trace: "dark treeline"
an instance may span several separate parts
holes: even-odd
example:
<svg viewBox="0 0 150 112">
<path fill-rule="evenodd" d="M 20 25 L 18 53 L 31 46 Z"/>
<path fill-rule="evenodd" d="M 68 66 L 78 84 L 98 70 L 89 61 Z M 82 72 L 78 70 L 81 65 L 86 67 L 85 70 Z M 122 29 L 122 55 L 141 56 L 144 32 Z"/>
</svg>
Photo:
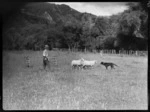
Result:
<svg viewBox="0 0 150 112">
<path fill-rule="evenodd" d="M 87 13 L 81 13 L 73 9 L 66 5 L 58 5 L 46 3 L 41 3 L 30 3 L 26 4 L 17 10 L 16 13 L 7 16 L 7 21 L 5 20 L 3 24 L 3 49 L 16 50 L 20 50 L 24 49 L 31 50 L 38 50 L 43 49 L 45 44 L 48 44 L 50 47 L 50 49 L 55 48 L 85 49 L 91 50 L 98 49 L 114 49 L 147 50 L 147 42 L 148 36 L 147 38 L 148 28 L 148 12 L 147 8 L 144 3 L 135 3 L 129 2 L 131 3 L 126 4 L 129 8 L 123 12 L 116 15 L 113 15 L 109 17 L 98 17 L 94 15 Z"/>
</svg>

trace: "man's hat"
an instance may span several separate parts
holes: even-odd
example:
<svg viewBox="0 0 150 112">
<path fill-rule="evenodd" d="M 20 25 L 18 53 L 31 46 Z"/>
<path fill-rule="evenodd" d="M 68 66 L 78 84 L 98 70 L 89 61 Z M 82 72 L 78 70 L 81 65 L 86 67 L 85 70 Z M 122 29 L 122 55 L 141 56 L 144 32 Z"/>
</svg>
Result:
<svg viewBox="0 0 150 112">
<path fill-rule="evenodd" d="M 49 46 L 47 45 L 45 45 L 45 48 L 49 48 Z"/>
</svg>

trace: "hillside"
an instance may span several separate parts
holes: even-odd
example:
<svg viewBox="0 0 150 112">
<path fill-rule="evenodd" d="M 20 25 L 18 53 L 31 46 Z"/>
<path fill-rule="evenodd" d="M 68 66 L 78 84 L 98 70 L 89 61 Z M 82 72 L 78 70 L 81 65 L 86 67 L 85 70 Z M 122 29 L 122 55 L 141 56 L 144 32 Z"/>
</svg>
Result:
<svg viewBox="0 0 150 112">
<path fill-rule="evenodd" d="M 73 9 L 66 5 L 58 5 L 42 2 L 43 3 L 38 2 L 36 3 L 29 3 L 24 6 L 25 7 L 20 8 L 17 14 L 16 13 L 14 18 L 14 14 L 11 19 L 13 18 L 15 21 L 15 19 L 20 16 L 23 17 L 19 20 L 25 19 L 31 22 L 31 23 L 34 22 L 45 20 L 47 20 L 47 22 L 52 23 L 58 24 L 67 22 L 68 21 L 72 19 L 74 19 L 79 22 L 83 22 L 88 21 L 90 17 L 94 20 L 95 20 L 96 16 L 88 13 L 81 13 Z"/>
</svg>

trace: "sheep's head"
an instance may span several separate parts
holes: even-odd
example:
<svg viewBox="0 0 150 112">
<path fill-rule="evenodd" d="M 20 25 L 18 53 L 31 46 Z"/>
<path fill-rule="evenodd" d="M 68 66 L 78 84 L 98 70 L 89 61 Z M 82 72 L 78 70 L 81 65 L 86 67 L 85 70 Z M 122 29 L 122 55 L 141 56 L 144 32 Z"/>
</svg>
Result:
<svg viewBox="0 0 150 112">
<path fill-rule="evenodd" d="M 82 64 L 84 63 L 84 59 L 82 58 L 80 59 Z"/>
<path fill-rule="evenodd" d="M 79 60 L 84 61 L 84 59 L 82 58 Z"/>
<path fill-rule="evenodd" d="M 95 64 L 99 61 L 95 60 L 94 59 L 95 63 Z"/>
</svg>

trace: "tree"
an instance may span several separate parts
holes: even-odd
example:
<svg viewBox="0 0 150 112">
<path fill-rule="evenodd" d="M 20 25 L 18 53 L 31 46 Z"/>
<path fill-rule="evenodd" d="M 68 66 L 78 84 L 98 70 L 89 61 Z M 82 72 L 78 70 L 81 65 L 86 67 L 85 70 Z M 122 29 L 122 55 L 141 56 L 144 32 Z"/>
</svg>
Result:
<svg viewBox="0 0 150 112">
<path fill-rule="evenodd" d="M 96 26 L 99 30 L 99 35 L 108 35 L 109 34 L 108 30 L 110 26 L 109 23 L 109 19 L 106 17 L 97 17 L 96 21 L 95 22 L 95 28 Z"/>
<path fill-rule="evenodd" d="M 80 24 L 76 21 L 72 20 L 67 22 L 66 22 L 63 28 L 64 36 L 65 37 L 64 40 L 66 41 L 66 45 L 67 44 L 69 49 L 75 48 L 73 49 L 75 49 L 79 47 L 80 40 L 82 31 L 81 24 Z"/>
<path fill-rule="evenodd" d="M 143 43 L 146 37 L 147 39 L 147 15 L 145 11 L 143 11 L 143 8 L 142 8 L 140 3 L 130 3 L 128 4 L 129 6 L 129 10 L 126 11 L 121 14 L 119 21 L 119 25 L 117 35 L 117 40 L 116 45 L 120 45 L 119 46 L 121 49 L 122 47 L 126 49 L 138 49 L 141 44 L 139 44 L 137 40 L 139 39 L 137 38 L 143 38 L 143 40 L 144 38 Z M 145 44 L 146 46 L 146 43 Z"/>
<path fill-rule="evenodd" d="M 98 34 L 100 33 L 98 28 L 95 26 L 93 26 L 90 33 L 92 33 L 90 35 L 95 38 L 100 35 Z"/>
<path fill-rule="evenodd" d="M 114 37 L 118 36 L 117 35 L 117 34 L 119 27 L 119 20 L 121 16 L 119 15 L 121 14 L 116 14 L 118 15 L 112 15 L 109 19 L 110 28 L 109 29 L 109 35 L 113 36 Z"/>
</svg>

